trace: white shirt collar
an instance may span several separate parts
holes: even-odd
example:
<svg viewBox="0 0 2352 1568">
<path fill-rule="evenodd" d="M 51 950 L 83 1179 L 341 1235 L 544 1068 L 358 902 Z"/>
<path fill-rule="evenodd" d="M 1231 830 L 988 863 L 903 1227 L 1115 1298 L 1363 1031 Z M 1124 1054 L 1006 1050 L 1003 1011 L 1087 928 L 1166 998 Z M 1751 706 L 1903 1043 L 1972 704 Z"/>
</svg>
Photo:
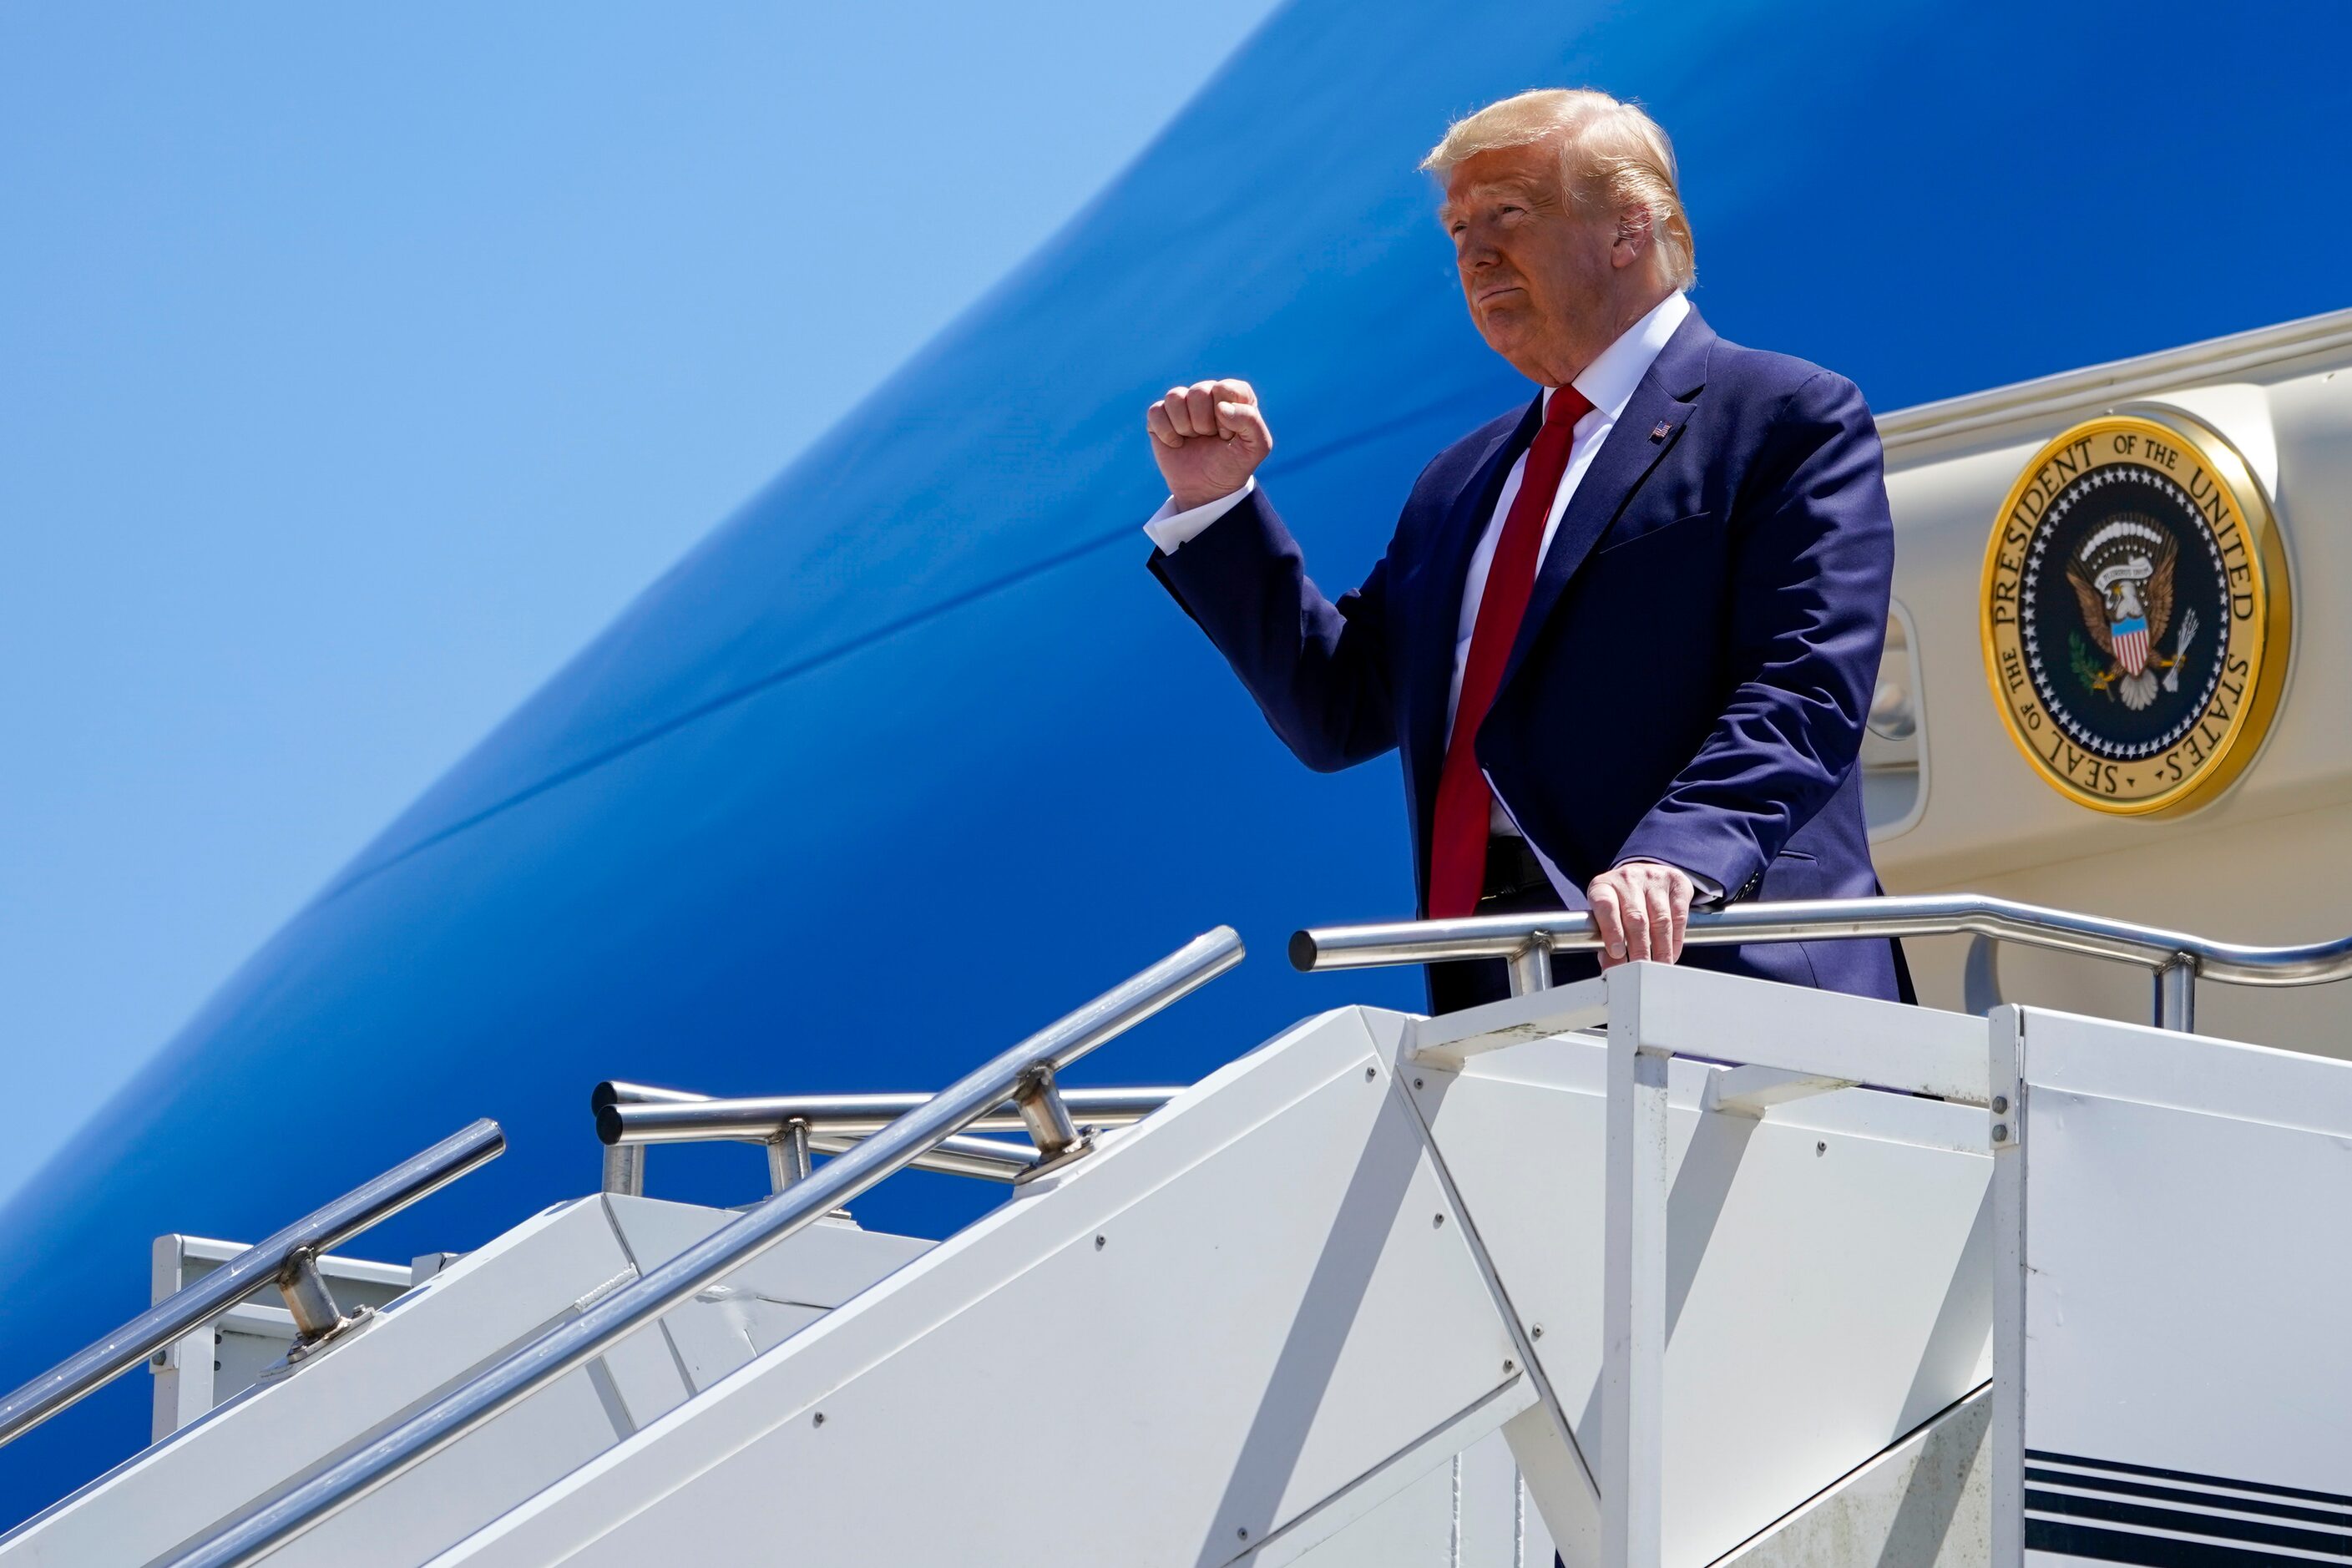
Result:
<svg viewBox="0 0 2352 1568">
<path fill-rule="evenodd" d="M 1619 417 L 1644 375 L 1692 309 L 1685 294 L 1677 289 L 1632 325 L 1574 379 L 1573 385 L 1612 425 Z M 1547 408 L 1554 389 L 1547 388 L 1544 395 Z"/>
</svg>

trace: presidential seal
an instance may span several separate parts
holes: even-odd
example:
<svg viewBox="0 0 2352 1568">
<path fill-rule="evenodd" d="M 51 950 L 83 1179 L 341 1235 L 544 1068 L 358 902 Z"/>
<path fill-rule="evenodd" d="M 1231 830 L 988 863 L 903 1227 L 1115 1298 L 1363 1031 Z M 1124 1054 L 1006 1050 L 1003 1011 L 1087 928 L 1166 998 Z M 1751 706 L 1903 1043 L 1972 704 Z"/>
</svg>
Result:
<svg viewBox="0 0 2352 1568">
<path fill-rule="evenodd" d="M 2273 715 L 2287 663 L 2289 597 L 2284 550 L 2266 499 L 2236 449 L 2198 422 L 2170 414 L 2103 416 L 2072 427 L 2037 452 L 2011 489 L 1992 531 L 1982 577 L 1981 631 L 1991 689 L 2011 735 L 2043 778 L 2068 798 L 2102 812 L 2139 815 L 2188 810 L 2214 795 L 2250 762 Z"/>
</svg>

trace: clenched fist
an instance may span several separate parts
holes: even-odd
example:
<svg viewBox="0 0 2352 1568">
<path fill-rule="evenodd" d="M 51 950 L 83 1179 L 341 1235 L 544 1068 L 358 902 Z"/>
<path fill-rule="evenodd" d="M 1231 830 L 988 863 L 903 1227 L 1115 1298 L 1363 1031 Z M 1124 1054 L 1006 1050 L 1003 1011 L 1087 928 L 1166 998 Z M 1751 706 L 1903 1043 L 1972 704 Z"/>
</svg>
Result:
<svg viewBox="0 0 2352 1568">
<path fill-rule="evenodd" d="M 1249 384 L 1226 378 L 1175 387 L 1147 409 L 1147 422 L 1156 459 L 1179 511 L 1203 505 L 1239 490 L 1271 450 L 1272 438 Z"/>
</svg>

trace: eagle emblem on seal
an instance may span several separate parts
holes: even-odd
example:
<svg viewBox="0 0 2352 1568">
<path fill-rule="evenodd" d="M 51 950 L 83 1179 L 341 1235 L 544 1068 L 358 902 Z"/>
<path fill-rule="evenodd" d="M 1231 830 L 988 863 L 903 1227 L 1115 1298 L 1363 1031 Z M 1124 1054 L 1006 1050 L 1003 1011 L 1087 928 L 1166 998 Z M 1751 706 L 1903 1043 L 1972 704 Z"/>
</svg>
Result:
<svg viewBox="0 0 2352 1568">
<path fill-rule="evenodd" d="M 2113 515 L 2086 538 L 2066 563 L 2066 577 L 2077 599 L 2086 632 L 2106 661 L 2104 668 L 2078 649 L 2076 672 L 2089 688 L 2136 711 L 2150 707 L 2160 689 L 2177 691 L 2180 668 L 2200 628 L 2194 608 L 2182 615 L 2179 637 L 2168 658 L 2157 652 L 2173 621 L 2175 569 L 2179 549 L 2171 533 L 2152 519 L 2134 512 Z"/>
</svg>

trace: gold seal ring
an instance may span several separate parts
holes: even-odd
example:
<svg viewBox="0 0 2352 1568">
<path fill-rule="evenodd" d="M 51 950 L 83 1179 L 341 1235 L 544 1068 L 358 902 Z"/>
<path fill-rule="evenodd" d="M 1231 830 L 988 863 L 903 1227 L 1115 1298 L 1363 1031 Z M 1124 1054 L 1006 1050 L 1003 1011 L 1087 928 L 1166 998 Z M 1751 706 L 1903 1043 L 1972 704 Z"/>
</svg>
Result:
<svg viewBox="0 0 2352 1568">
<path fill-rule="evenodd" d="M 1980 588 L 1979 626 L 1987 678 L 2008 732 L 2038 773 L 2065 797 L 2105 814 L 2150 816 L 2182 813 L 2210 801 L 2242 773 L 2258 751 L 2275 712 L 2288 662 L 2292 605 L 2284 541 L 2267 496 L 2236 447 L 2200 421 L 2169 409 L 2105 416 L 2075 425 L 2036 452 L 2008 493 L 1989 540 Z"/>
</svg>

